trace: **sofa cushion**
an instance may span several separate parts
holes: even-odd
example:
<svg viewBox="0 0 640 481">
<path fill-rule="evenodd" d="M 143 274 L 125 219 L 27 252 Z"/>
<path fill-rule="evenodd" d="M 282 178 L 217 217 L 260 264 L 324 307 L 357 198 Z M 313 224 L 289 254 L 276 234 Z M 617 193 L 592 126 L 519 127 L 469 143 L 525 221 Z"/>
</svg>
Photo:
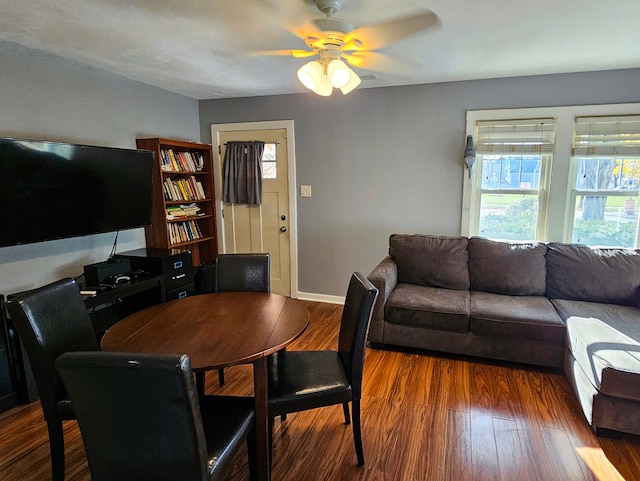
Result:
<svg viewBox="0 0 640 481">
<path fill-rule="evenodd" d="M 392 323 L 402 325 L 452 331 L 467 332 L 469 328 L 469 292 L 464 290 L 456 290 L 428 287 L 411 284 L 398 284 L 389 297 L 385 309 L 385 319 Z"/>
<path fill-rule="evenodd" d="M 640 253 L 629 249 L 612 249 L 608 248 L 594 249 L 584 245 L 553 243 L 549 243 L 547 253 L 547 297 L 553 298 L 627 305 L 637 305 L 640 292 Z"/>
<path fill-rule="evenodd" d="M 398 267 L 398 282 L 450 289 L 469 289 L 468 261 L 468 239 L 464 237 L 455 237 L 420 235 L 410 235 L 392 234 L 389 241 L 389 253 L 394 259 Z"/>
<path fill-rule="evenodd" d="M 544 296 L 546 289 L 546 261 L 545 256 L 547 249 L 545 244 L 537 242 L 527 243 L 499 242 L 473 236 L 469 241 L 469 273 L 471 289 L 499 294 L 529 296 Z"/>
<path fill-rule="evenodd" d="M 470 291 L 470 329 L 472 333 L 483 336 L 501 336 L 550 342 L 562 343 L 565 335 L 565 324 L 549 300 L 542 296 L 511 296 L 475 291 Z"/>
<path fill-rule="evenodd" d="M 618 398 L 640 401 L 640 309 L 634 307 L 566 300 L 552 300 L 563 316 L 568 316 L 566 321 L 567 325 L 566 343 L 567 347 L 590 381 L 600 392 Z"/>
</svg>

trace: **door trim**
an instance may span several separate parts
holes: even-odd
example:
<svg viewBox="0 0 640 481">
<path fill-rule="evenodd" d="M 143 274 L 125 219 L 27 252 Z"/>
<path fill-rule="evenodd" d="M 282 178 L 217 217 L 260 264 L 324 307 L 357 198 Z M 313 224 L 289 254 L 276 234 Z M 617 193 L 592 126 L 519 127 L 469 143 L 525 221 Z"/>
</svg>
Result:
<svg viewBox="0 0 640 481">
<path fill-rule="evenodd" d="M 214 177 L 216 196 L 215 202 L 216 210 L 216 232 L 221 252 L 225 253 L 224 228 L 222 214 L 223 209 L 222 194 L 223 189 L 222 182 L 222 166 L 223 160 L 220 155 L 220 135 L 224 132 L 254 130 L 269 130 L 284 129 L 286 134 L 288 169 L 288 194 L 289 216 L 290 252 L 290 277 L 291 283 L 290 290 L 292 298 L 298 298 L 298 253 L 297 230 L 297 209 L 295 159 L 294 124 L 293 120 L 282 120 L 279 121 L 243 122 L 235 123 L 211 124 L 211 131 L 214 165 Z"/>
</svg>

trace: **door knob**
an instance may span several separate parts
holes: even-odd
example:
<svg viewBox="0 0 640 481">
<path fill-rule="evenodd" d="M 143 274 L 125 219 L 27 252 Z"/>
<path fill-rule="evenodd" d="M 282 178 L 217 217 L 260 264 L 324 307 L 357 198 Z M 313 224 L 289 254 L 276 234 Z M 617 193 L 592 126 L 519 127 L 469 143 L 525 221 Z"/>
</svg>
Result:
<svg viewBox="0 0 640 481">
<path fill-rule="evenodd" d="M 286 220 L 286 214 L 285 216 L 284 214 L 280 216 L 281 220 L 284 220 L 282 221 Z"/>
<path fill-rule="evenodd" d="M 287 230 L 288 229 L 284 226 L 281 226 L 280 229 L 281 232 L 286 232 Z"/>
</svg>

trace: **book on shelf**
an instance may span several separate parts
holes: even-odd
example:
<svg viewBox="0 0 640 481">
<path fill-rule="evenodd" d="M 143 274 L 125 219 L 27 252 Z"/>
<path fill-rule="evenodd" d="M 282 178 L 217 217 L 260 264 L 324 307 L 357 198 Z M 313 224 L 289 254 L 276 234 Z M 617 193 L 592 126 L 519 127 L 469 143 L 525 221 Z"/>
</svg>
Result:
<svg viewBox="0 0 640 481">
<path fill-rule="evenodd" d="M 167 152 L 170 161 L 170 165 L 171 165 L 174 171 L 179 171 L 180 169 L 175 158 L 175 156 L 173 152 L 173 149 L 168 149 Z"/>
<path fill-rule="evenodd" d="M 164 171 L 173 171 L 173 166 L 172 166 L 166 150 L 161 148 L 160 152 L 160 156 L 161 168 Z"/>
<path fill-rule="evenodd" d="M 169 220 L 186 217 L 191 217 L 199 215 L 201 208 L 196 204 L 191 204 L 189 205 L 185 205 L 169 206 L 166 208 L 167 218 Z"/>
<path fill-rule="evenodd" d="M 190 152 L 181 152 L 180 154 L 186 167 L 185 171 L 186 170 L 194 172 L 197 170 L 196 162 L 194 159 L 194 154 Z"/>
<path fill-rule="evenodd" d="M 164 180 L 163 185 L 165 200 L 170 201 L 181 201 L 185 200 L 189 201 L 206 199 L 204 188 L 201 182 L 196 180 L 194 176 L 191 176 L 187 178 L 178 179 L 170 178 Z"/>
<path fill-rule="evenodd" d="M 191 200 L 191 196 L 187 189 L 182 180 L 178 180 L 177 182 L 176 180 L 176 186 L 177 184 L 179 190 L 182 197 L 181 198 L 185 200 Z"/>
<path fill-rule="evenodd" d="M 197 222 L 192 220 L 182 222 L 172 223 L 167 226 L 170 244 L 173 245 L 196 240 L 203 238 L 200 228 Z"/>
<path fill-rule="evenodd" d="M 171 148 L 166 149 L 160 149 L 160 156 L 161 168 L 163 171 L 180 172 L 191 172 L 202 171 L 204 168 L 204 158 L 202 154 L 198 152 L 192 152 L 184 151 L 176 152 Z"/>
</svg>

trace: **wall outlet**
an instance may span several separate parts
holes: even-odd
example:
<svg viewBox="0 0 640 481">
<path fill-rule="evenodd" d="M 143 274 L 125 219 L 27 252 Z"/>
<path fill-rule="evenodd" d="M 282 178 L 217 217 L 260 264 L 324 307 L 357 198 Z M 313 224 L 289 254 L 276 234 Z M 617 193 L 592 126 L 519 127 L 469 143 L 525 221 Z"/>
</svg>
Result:
<svg viewBox="0 0 640 481">
<path fill-rule="evenodd" d="M 312 194 L 311 185 L 301 185 L 300 188 L 300 196 L 303 197 L 312 197 Z"/>
</svg>

